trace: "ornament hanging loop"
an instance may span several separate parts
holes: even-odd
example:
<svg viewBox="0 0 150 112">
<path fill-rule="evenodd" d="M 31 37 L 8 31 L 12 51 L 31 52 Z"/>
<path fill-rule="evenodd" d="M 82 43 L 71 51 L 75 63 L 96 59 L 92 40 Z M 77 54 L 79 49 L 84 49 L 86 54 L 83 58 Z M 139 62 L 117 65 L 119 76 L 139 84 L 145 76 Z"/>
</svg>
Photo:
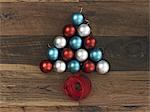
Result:
<svg viewBox="0 0 150 112">
<path fill-rule="evenodd" d="M 88 24 L 89 26 L 90 23 L 88 19 L 85 19 L 86 24 Z M 83 7 L 80 8 L 80 13 L 84 12 L 83 11 Z"/>
<path fill-rule="evenodd" d="M 90 23 L 88 19 L 85 19 L 86 24 L 88 24 L 89 26 Z"/>
<path fill-rule="evenodd" d="M 48 48 L 51 48 L 51 45 L 49 43 L 47 44 Z"/>
<path fill-rule="evenodd" d="M 84 12 L 83 11 L 83 7 L 80 8 L 80 13 Z"/>
</svg>

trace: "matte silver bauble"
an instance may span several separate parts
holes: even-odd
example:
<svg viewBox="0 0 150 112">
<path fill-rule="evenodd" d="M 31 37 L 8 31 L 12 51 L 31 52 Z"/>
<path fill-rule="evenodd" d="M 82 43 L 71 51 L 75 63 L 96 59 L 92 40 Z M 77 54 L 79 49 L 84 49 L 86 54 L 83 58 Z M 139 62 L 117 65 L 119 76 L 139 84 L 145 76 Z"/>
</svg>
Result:
<svg viewBox="0 0 150 112">
<path fill-rule="evenodd" d="M 78 34 L 82 37 L 88 36 L 90 34 L 91 30 L 88 24 L 81 24 L 78 28 Z"/>
<path fill-rule="evenodd" d="M 109 63 L 107 61 L 103 60 L 102 60 L 98 62 L 96 67 L 96 71 L 100 74 L 104 74 L 108 72 L 110 67 L 109 68 Z"/>
<path fill-rule="evenodd" d="M 61 36 L 57 36 L 54 40 L 54 44 L 56 48 L 64 48 L 66 45 L 66 39 L 65 38 Z"/>
<path fill-rule="evenodd" d="M 79 62 L 80 60 L 81 62 L 86 60 L 88 57 L 88 52 L 84 49 L 79 49 L 79 51 L 78 49 L 76 53 L 75 56 L 76 54 L 76 58 Z"/>
<path fill-rule="evenodd" d="M 54 65 L 54 71 L 59 72 L 57 73 L 61 73 L 65 71 L 66 69 L 66 65 L 64 61 L 58 60 L 57 60 Z"/>
</svg>

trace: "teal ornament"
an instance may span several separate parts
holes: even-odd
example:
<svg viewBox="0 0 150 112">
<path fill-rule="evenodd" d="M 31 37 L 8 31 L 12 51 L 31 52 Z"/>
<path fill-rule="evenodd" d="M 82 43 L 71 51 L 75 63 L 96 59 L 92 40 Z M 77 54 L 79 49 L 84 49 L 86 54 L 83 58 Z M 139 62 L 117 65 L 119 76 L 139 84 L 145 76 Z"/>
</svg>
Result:
<svg viewBox="0 0 150 112">
<path fill-rule="evenodd" d="M 58 50 L 59 49 L 52 47 L 54 48 L 49 48 L 48 53 L 48 55 L 49 59 L 53 61 L 58 59 L 58 53 L 59 55 Z"/>
<path fill-rule="evenodd" d="M 79 49 L 81 47 L 82 43 L 82 40 L 79 36 L 75 36 L 71 38 L 69 42 L 71 48 L 77 50 L 75 49 Z"/>
<path fill-rule="evenodd" d="M 94 61 L 95 62 L 97 62 L 102 59 L 102 51 L 99 49 L 96 48 L 90 51 L 90 59 Z"/>
<path fill-rule="evenodd" d="M 79 71 L 80 70 L 80 66 L 79 62 L 75 60 L 71 60 L 68 64 L 68 71 L 72 72 L 70 73 L 75 73 Z"/>
<path fill-rule="evenodd" d="M 81 13 L 77 12 L 78 13 L 74 13 L 72 16 L 72 21 L 74 25 L 79 25 L 83 23 L 84 19 L 83 15 Z"/>
</svg>

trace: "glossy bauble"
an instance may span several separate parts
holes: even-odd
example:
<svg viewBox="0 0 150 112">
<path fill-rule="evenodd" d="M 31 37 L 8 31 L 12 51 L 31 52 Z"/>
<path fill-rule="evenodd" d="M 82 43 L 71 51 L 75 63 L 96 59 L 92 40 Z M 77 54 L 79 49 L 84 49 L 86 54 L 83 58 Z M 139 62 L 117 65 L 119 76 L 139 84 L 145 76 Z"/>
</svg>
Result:
<svg viewBox="0 0 150 112">
<path fill-rule="evenodd" d="M 88 61 L 84 62 L 83 67 L 83 71 L 87 73 L 93 72 L 95 69 L 95 65 L 92 61 L 86 60 Z"/>
<path fill-rule="evenodd" d="M 72 72 L 70 73 L 75 73 L 79 71 L 80 69 L 80 65 L 78 61 L 76 60 L 72 60 L 68 63 L 68 67 L 67 65 L 68 69 L 68 71 Z"/>
<path fill-rule="evenodd" d="M 49 59 L 53 61 L 58 59 L 58 57 L 59 53 L 57 48 L 51 47 L 53 48 L 49 48 L 48 53 L 48 55 Z"/>
<path fill-rule="evenodd" d="M 82 37 L 88 36 L 90 34 L 91 30 L 88 24 L 81 24 L 78 28 L 78 34 Z"/>
<path fill-rule="evenodd" d="M 82 40 L 79 36 L 75 36 L 71 38 L 69 42 L 71 48 L 74 49 L 79 49 L 82 45 Z"/>
<path fill-rule="evenodd" d="M 74 56 L 74 52 L 69 48 L 65 48 L 64 50 L 63 48 L 62 54 L 62 58 L 66 61 L 71 60 Z"/>
<path fill-rule="evenodd" d="M 54 40 L 54 42 L 53 42 L 55 47 L 58 48 L 64 48 L 66 45 L 66 39 L 65 38 L 61 36 L 57 36 Z"/>
<path fill-rule="evenodd" d="M 75 55 L 77 60 L 83 62 L 81 61 L 85 61 L 88 57 L 88 52 L 84 49 L 81 49 L 77 50 Z"/>
<path fill-rule="evenodd" d="M 92 49 L 90 52 L 90 59 L 94 61 L 95 62 L 97 62 L 102 59 L 102 51 L 100 49 L 94 48 L 96 49 Z"/>
<path fill-rule="evenodd" d="M 59 72 L 57 73 L 61 73 L 65 71 L 66 70 L 66 66 L 65 62 L 61 60 L 57 60 L 54 65 L 54 71 Z"/>
<path fill-rule="evenodd" d="M 96 67 L 96 71 L 100 74 L 104 74 L 108 72 L 110 67 L 109 68 L 109 64 L 106 60 L 102 60 L 98 62 Z"/>
<path fill-rule="evenodd" d="M 72 16 L 72 21 L 74 25 L 79 25 L 83 23 L 84 19 L 83 15 L 80 13 L 74 13 Z"/>
<path fill-rule="evenodd" d="M 96 45 L 96 39 L 93 37 L 88 36 L 88 37 L 85 38 L 84 43 L 85 48 L 88 49 L 94 48 Z"/>
<path fill-rule="evenodd" d="M 42 60 L 40 64 L 40 68 L 42 72 L 47 73 L 51 71 L 52 69 L 52 62 L 51 64 L 50 60 Z"/>
<path fill-rule="evenodd" d="M 70 24 L 68 25 L 66 25 L 63 30 L 63 33 L 65 37 L 70 37 L 74 36 L 74 35 L 76 31 L 74 26 Z"/>
</svg>

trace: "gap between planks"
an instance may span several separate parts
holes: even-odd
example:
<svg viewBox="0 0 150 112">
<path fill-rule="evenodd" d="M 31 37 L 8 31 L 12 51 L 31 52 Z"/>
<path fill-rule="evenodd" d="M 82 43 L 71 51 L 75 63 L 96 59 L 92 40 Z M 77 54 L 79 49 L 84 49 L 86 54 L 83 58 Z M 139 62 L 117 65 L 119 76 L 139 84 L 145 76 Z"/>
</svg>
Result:
<svg viewBox="0 0 150 112">
<path fill-rule="evenodd" d="M 146 2 L 149 0 L 0 0 L 0 2 L 3 2 L 1 3 L 6 2 Z"/>
<path fill-rule="evenodd" d="M 1 112 L 11 112 L 9 111 L 14 112 L 149 112 L 150 109 L 146 106 L 139 107 L 137 106 L 127 106 L 129 107 L 121 106 L 123 107 L 115 106 L 108 107 L 106 106 L 77 106 L 79 107 L 75 106 L 71 106 L 63 107 L 65 106 L 53 107 L 35 107 L 29 106 L 31 107 L 0 107 Z"/>
</svg>

